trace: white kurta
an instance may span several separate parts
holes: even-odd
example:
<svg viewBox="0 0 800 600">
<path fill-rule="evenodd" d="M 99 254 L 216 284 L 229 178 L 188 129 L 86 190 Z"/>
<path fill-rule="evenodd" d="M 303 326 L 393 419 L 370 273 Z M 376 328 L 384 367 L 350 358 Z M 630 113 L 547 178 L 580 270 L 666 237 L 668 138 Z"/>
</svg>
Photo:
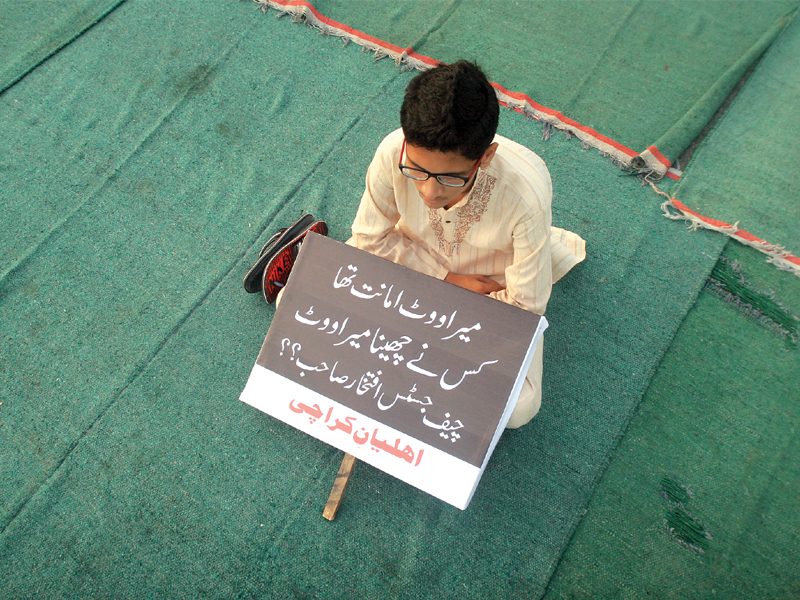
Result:
<svg viewBox="0 0 800 600">
<path fill-rule="evenodd" d="M 428 208 L 420 198 L 413 181 L 402 174 L 398 167 L 404 134 L 400 128 L 387 136 L 379 146 L 367 172 L 366 185 L 348 244 L 423 273 L 442 279 L 449 273 L 486 275 L 505 286 L 504 290 L 490 294 L 495 298 L 541 315 L 545 313 L 553 283 L 585 257 L 585 243 L 578 235 L 551 227 L 552 184 L 549 173 L 542 159 L 526 148 L 499 135 L 493 140 L 500 145 L 488 168 L 478 170 L 475 182 L 468 195 L 448 210 Z M 517 427 L 529 421 L 538 411 L 541 400 L 542 343 L 540 343 L 508 427 Z"/>
</svg>

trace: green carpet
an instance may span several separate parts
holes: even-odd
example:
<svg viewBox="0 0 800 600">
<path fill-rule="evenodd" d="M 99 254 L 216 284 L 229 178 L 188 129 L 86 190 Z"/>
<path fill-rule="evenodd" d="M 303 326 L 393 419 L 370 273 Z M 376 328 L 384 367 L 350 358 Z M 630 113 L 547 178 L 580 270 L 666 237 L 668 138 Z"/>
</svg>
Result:
<svg viewBox="0 0 800 600">
<path fill-rule="evenodd" d="M 128 2 L 92 30 L 0 97 L 2 137 L 16 152 L 3 155 L 0 186 L 6 194 L 1 239 L 0 322 L 6 341 L 2 349 L 4 421 L 0 436 L 8 449 L 0 459 L 3 505 L 0 522 L 6 524 L 84 435 L 256 240 L 300 182 L 325 155 L 386 80 L 396 75 L 384 69 L 360 76 L 329 70 L 340 49 L 295 56 L 292 68 L 266 66 L 252 57 L 269 58 L 271 48 L 279 52 L 271 62 L 280 63 L 286 52 L 265 42 L 268 36 L 291 43 L 298 32 L 255 18 L 251 6 L 224 3 L 188 4 L 164 10 L 160 2 Z M 295 86 L 299 74 L 313 78 L 336 77 L 343 81 L 336 92 L 353 100 L 343 107 L 329 101 L 327 93 Z M 309 100 L 318 106 L 313 112 L 303 108 Z"/>
<path fill-rule="evenodd" d="M 705 290 L 685 320 L 649 388 L 547 590 L 545 598 L 794 598 L 800 596 L 800 575 L 795 558 L 800 547 L 800 519 L 795 508 L 800 492 L 800 448 L 798 444 L 800 367 L 800 279 L 765 263 L 764 254 L 730 241 Z M 796 49 L 800 40 L 800 24 L 795 20 L 764 58 L 731 107 L 699 149 L 674 195 L 718 218 L 742 218 L 742 226 L 769 237 L 797 236 L 797 180 L 788 170 L 798 150 L 780 142 L 799 125 L 796 113 L 784 105 L 797 91 Z M 774 108 L 756 129 L 753 118 L 768 104 Z M 785 149 L 767 157 L 768 145 Z"/>
<path fill-rule="evenodd" d="M 311 3 L 322 15 L 402 48 L 413 47 L 417 53 L 448 63 L 461 58 L 478 59 L 495 81 L 511 91 L 525 94 L 540 104 L 558 111 L 639 153 L 654 143 L 671 162 L 695 139 L 736 83 L 775 38 L 800 4 L 795 0 L 745 0 L 704 2 L 631 0 L 587 1 L 582 0 L 513 2 L 508 0 L 458 0 L 423 2 L 397 2 L 388 7 L 381 1 L 316 0 Z"/>
<path fill-rule="evenodd" d="M 402 91 L 411 76 L 387 61 L 373 63 L 357 51 L 290 23 L 261 16 L 251 3 L 129 0 L 0 95 L 0 134 L 16 152 L 0 158 L 0 187 L 6 200 L 1 228 L 0 325 L 6 343 L 0 351 L 0 558 L 3 598 L 170 597 L 305 598 L 540 598 L 653 374 L 726 242 L 710 232 L 688 233 L 662 216 L 650 190 L 612 168 L 604 158 L 561 135 L 543 143 L 540 129 L 515 112 L 503 111 L 500 132 L 539 152 L 549 166 L 554 180 L 554 222 L 587 238 L 588 260 L 557 285 L 549 308 L 543 409 L 531 425 L 503 436 L 468 511 L 460 511 L 360 463 L 336 521 L 329 523 L 320 516 L 342 454 L 237 401 L 267 328 L 273 310 L 241 290 L 241 278 L 269 234 L 307 210 L 329 221 L 333 238 L 345 239 L 360 197 L 366 167 L 382 135 L 396 127 Z"/>
<path fill-rule="evenodd" d="M 800 18 L 796 17 L 766 54 L 730 107 L 695 156 L 691 177 L 680 182 L 671 193 L 690 208 L 705 216 L 731 223 L 739 222 L 739 227 L 771 243 L 785 246 L 788 251 L 800 256 L 800 181 L 796 173 L 797 141 L 800 137 L 800 122 L 796 110 L 800 93 Z"/>
<path fill-rule="evenodd" d="M 704 291 L 682 325 L 623 440 L 549 586 L 544 598 L 741 598 L 782 599 L 800 596 L 800 571 L 795 560 L 800 543 L 800 520 L 795 509 L 800 492 L 800 447 L 798 443 L 800 364 L 799 347 L 710 292 Z M 800 311 L 800 281 L 765 265 L 756 252 L 732 243 L 726 254 L 744 263 L 743 275 L 756 287 L 772 291 L 798 315 Z"/>
<path fill-rule="evenodd" d="M 77 0 L 66 2 L 55 0 L 5 0 L 0 7 L 2 14 L 0 34 L 0 92 L 6 89 L 49 57 L 76 38 L 125 0 Z"/>
</svg>

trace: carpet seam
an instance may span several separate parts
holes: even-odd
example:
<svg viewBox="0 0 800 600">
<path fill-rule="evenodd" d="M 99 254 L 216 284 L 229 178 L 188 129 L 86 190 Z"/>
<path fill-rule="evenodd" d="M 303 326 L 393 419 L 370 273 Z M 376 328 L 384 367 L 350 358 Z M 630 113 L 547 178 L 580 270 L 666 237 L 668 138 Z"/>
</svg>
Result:
<svg viewBox="0 0 800 600">
<path fill-rule="evenodd" d="M 749 246 L 768 256 L 767 262 L 773 265 L 780 270 L 792 273 L 800 278 L 800 257 L 794 255 L 782 246 L 770 243 L 738 227 L 738 222 L 731 224 L 699 214 L 686 206 L 682 202 L 661 190 L 652 182 L 648 182 L 654 191 L 666 199 L 661 206 L 663 216 L 672 220 L 686 220 L 690 230 L 695 231 L 700 228 L 720 233 L 744 245 Z"/>
<path fill-rule="evenodd" d="M 451 0 L 449 4 L 445 7 L 437 20 L 431 25 L 427 31 L 423 33 L 420 37 L 413 42 L 411 47 L 419 46 L 425 43 L 432 34 L 442 28 L 458 7 L 462 4 L 462 0 Z"/>
<path fill-rule="evenodd" d="M 59 53 L 79 38 L 92 29 L 128 0 L 119 0 L 116 4 L 111 7 L 89 24 L 65 42 L 44 56 L 29 68 L 7 83 L 0 91 L 0 96 L 14 86 L 36 69 L 51 58 Z"/>
</svg>

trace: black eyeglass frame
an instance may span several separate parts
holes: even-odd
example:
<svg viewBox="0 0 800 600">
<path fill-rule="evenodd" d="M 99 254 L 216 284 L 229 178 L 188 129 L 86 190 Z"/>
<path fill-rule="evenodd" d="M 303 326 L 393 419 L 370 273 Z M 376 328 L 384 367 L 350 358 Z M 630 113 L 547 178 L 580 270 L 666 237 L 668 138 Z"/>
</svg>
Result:
<svg viewBox="0 0 800 600">
<path fill-rule="evenodd" d="M 443 173 L 438 174 L 432 173 L 420 168 L 407 166 L 402 164 L 402 159 L 404 155 L 406 144 L 406 140 L 404 139 L 398 164 L 398 168 L 403 175 L 415 181 L 426 181 L 432 176 L 442 185 L 448 187 L 465 187 L 469 182 L 477 170 L 482 158 L 478 159 L 467 177 L 462 176 L 457 174 Z M 464 182 L 459 185 L 442 181 L 442 177 L 458 179 Z M 406 172 L 406 170 L 426 175 L 424 177 L 415 177 Z"/>
</svg>

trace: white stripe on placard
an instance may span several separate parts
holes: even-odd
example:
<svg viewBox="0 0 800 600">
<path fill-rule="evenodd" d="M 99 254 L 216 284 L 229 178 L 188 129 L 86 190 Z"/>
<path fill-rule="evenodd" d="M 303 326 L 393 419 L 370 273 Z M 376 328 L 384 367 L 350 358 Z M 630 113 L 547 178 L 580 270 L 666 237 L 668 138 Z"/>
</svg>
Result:
<svg viewBox="0 0 800 600">
<path fill-rule="evenodd" d="M 256 364 L 240 397 L 242 401 L 322 441 L 348 453 L 409 484 L 463 510 L 468 505 L 481 474 L 481 469 L 377 421 L 269 370 Z"/>
</svg>

